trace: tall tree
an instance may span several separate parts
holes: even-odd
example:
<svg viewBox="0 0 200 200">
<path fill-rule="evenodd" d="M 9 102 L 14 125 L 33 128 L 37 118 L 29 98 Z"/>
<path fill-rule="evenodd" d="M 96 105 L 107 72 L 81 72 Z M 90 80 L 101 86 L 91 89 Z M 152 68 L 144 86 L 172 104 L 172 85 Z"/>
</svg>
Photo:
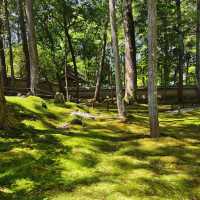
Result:
<svg viewBox="0 0 200 200">
<path fill-rule="evenodd" d="M 123 2 L 124 16 L 124 22 L 125 42 L 125 83 L 126 81 L 125 88 L 125 101 L 128 103 L 132 102 L 136 100 L 137 78 L 136 58 L 136 51 L 135 32 L 135 25 L 132 12 L 132 0 L 124 0 Z"/>
<path fill-rule="evenodd" d="M 31 0 L 25 0 L 25 6 L 27 18 L 27 23 L 28 39 L 28 43 L 30 62 L 31 80 L 31 84 L 30 88 L 33 95 L 35 95 L 39 77 L 39 66 L 38 53 L 36 40 L 35 25 L 33 14 L 33 1 Z"/>
<path fill-rule="evenodd" d="M 148 95 L 149 107 L 150 127 L 150 131 L 151 137 L 156 138 L 154 137 L 159 137 L 159 124 L 158 115 L 157 96 L 156 73 L 157 69 L 157 26 L 156 22 L 157 12 L 157 4 L 156 0 L 148 0 Z"/>
<path fill-rule="evenodd" d="M 68 23 L 67 25 L 68 20 L 66 15 L 67 11 L 66 3 L 67 2 L 63 1 L 63 15 L 65 19 L 64 18 L 65 37 L 67 38 L 69 50 L 70 50 L 71 55 L 74 68 L 74 71 L 76 79 L 76 97 L 78 102 L 79 96 L 79 78 L 78 69 L 77 65 L 75 52 L 73 46 L 71 36 L 69 32 Z"/>
<path fill-rule="evenodd" d="M 65 14 L 65 6 L 62 7 L 64 7 L 63 14 L 63 18 L 64 30 L 65 34 L 64 43 L 64 54 L 65 64 L 64 68 L 66 69 L 64 69 L 65 75 L 65 95 L 67 100 L 70 100 L 69 95 L 68 80 L 68 73 L 67 58 L 67 53 L 68 55 L 67 49 L 68 43 L 67 34 L 68 36 L 67 31 L 67 20 Z M 65 4 L 65 2 L 61 2 L 64 4 Z"/>
<path fill-rule="evenodd" d="M 99 69 L 97 75 L 97 79 L 95 91 L 94 100 L 95 101 L 99 100 L 101 85 L 101 80 L 102 76 L 103 68 L 105 64 L 106 51 L 107 39 L 107 35 L 108 21 L 106 21 L 105 24 L 103 38 L 102 52 L 100 66 L 99 64 Z"/>
<path fill-rule="evenodd" d="M 197 0 L 197 20 L 196 29 L 197 27 L 196 32 L 196 72 L 197 86 L 199 93 L 199 97 L 200 95 L 200 0 Z"/>
<path fill-rule="evenodd" d="M 178 41 L 178 72 L 179 76 L 178 81 L 178 100 L 180 104 L 183 102 L 183 76 L 184 58 L 184 38 L 182 28 L 182 17 L 181 6 L 181 2 L 180 0 L 176 0 L 176 5 L 177 19 L 177 23 Z"/>
<path fill-rule="evenodd" d="M 111 28 L 112 42 L 113 50 L 115 65 L 115 72 L 116 90 L 117 103 L 119 116 L 121 118 L 125 118 L 125 107 L 123 97 L 122 83 L 121 76 L 120 61 L 119 56 L 119 52 L 118 39 L 117 32 L 116 15 L 115 0 L 109 0 L 109 4 L 110 20 Z"/>
<path fill-rule="evenodd" d="M 4 0 L 5 14 L 6 26 L 7 32 L 7 36 L 9 47 L 9 56 L 10 62 L 11 78 L 11 86 L 14 87 L 15 81 L 14 70 L 13 55 L 12 40 L 11 32 L 10 27 L 9 14 L 8 5 L 8 1 L 6 0 Z"/>
<path fill-rule="evenodd" d="M 2 76 L 0 76 L 0 129 L 5 128 L 6 119 L 7 117 L 6 102 L 4 94 L 3 85 Z M 0 72 L 2 72 L 2 65 L 0 66 L 1 68 Z M 0 59 L 1 61 L 1 57 Z"/>
<path fill-rule="evenodd" d="M 5 57 L 4 44 L 4 40 L 3 33 L 4 29 L 3 22 L 3 0 L 1 0 L 0 4 L 0 8 L 1 12 L 0 13 L 0 55 L 1 61 L 0 59 L 1 63 L 1 70 L 2 80 L 5 86 L 7 85 L 7 76 L 6 61 Z"/>
<path fill-rule="evenodd" d="M 2 81 L 3 76 L 2 75 L 4 74 L 2 74 L 4 66 L 3 65 L 4 63 L 2 61 L 2 56 L 0 56 L 0 129 L 5 128 L 6 118 L 7 115 L 6 110 L 6 102 L 4 94 L 3 83 L 3 79 Z M 4 1 L 0 0 L 0 42 L 3 36 L 2 35 L 2 21 L 3 15 L 2 8 L 3 2 Z M 1 51 L 4 49 L 0 49 Z M 2 48 L 1 45 L 0 48 Z"/>
<path fill-rule="evenodd" d="M 30 72 L 30 62 L 28 46 L 27 36 L 26 31 L 26 27 L 24 13 L 24 0 L 19 0 L 17 1 L 19 12 L 19 20 L 20 28 L 22 43 L 23 50 L 25 62 L 25 66 L 27 83 L 27 88 L 30 88 L 31 81 Z"/>
</svg>

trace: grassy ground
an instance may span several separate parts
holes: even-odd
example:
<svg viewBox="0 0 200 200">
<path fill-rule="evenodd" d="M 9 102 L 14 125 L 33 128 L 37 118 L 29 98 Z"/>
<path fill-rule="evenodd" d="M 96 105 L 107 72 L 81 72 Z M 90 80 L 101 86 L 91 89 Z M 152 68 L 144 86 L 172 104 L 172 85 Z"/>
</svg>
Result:
<svg viewBox="0 0 200 200">
<path fill-rule="evenodd" d="M 78 106 L 72 103 L 68 103 L 62 106 L 56 105 L 50 102 L 46 102 L 48 109 L 42 107 L 42 99 L 34 97 L 25 98 L 13 97 L 8 97 L 9 105 L 15 110 L 16 117 L 23 122 L 24 126 L 16 127 L 16 130 L 0 132 L 0 200 L 144 200 L 154 199 L 163 200 L 171 199 L 178 200 L 200 200 L 200 110 L 182 115 L 169 114 L 163 111 L 168 107 L 162 107 L 162 112 L 160 116 L 161 126 L 161 138 L 157 140 L 153 140 L 149 138 L 148 129 L 147 106 L 143 105 L 139 105 L 134 108 L 130 108 L 131 112 L 131 124 L 124 124 L 118 121 L 114 112 L 107 112 L 102 108 L 94 110 L 89 109 L 85 106 Z M 69 123 L 73 118 L 70 113 L 77 110 L 91 113 L 97 116 L 97 120 L 84 120 L 84 126 L 71 126 L 66 131 L 57 128 L 65 123 Z"/>
</svg>

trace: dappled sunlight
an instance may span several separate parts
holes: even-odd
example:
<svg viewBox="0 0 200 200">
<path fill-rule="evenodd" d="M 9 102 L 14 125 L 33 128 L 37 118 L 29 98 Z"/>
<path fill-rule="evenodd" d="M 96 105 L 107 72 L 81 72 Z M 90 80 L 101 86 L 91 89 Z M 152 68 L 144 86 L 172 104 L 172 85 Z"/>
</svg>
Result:
<svg viewBox="0 0 200 200">
<path fill-rule="evenodd" d="M 84 106 L 78 106 L 66 103 L 64 106 L 56 105 L 51 102 L 46 101 L 48 108 L 46 111 L 34 105 L 39 105 L 36 99 L 8 97 L 11 106 L 21 104 L 15 112 L 16 117 L 21 110 L 25 113 L 23 117 L 18 118 L 24 125 L 15 128 L 17 130 L 3 131 L 0 134 L 0 196 L 5 200 L 42 200 L 46 199 L 51 200 L 65 200 L 66 198 L 72 200 L 81 199 L 85 200 L 102 199 L 116 200 L 125 199 L 129 200 L 136 199 L 175 199 L 196 199 L 200 198 L 200 166 L 199 156 L 200 158 L 199 128 L 198 118 L 200 114 L 199 110 L 192 113 L 192 115 L 187 113 L 177 118 L 173 115 L 162 113 L 160 117 L 161 125 L 161 137 L 158 139 L 150 139 L 148 129 L 147 107 L 142 104 L 142 113 L 131 111 L 130 117 L 134 118 L 133 123 L 128 122 L 124 123 L 119 121 L 114 114 L 109 115 L 109 111 L 100 112 L 98 108 L 91 110 Z M 83 119 L 83 126 L 75 125 L 71 125 L 66 129 L 61 130 L 56 128 L 56 124 L 69 123 L 73 117 L 69 114 L 75 110 L 81 110 L 82 108 L 89 111 L 94 115 L 98 115 L 95 120 L 87 119 Z"/>
</svg>

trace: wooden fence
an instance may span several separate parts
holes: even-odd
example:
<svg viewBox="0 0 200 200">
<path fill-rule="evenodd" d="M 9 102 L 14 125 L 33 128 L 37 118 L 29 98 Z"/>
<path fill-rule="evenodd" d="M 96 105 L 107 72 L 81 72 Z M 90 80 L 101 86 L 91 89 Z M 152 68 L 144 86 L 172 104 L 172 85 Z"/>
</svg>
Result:
<svg viewBox="0 0 200 200">
<path fill-rule="evenodd" d="M 158 97 L 159 101 L 174 102 L 178 101 L 177 100 L 177 88 L 166 88 L 168 89 L 162 88 L 158 88 Z M 198 102 L 199 100 L 197 89 L 196 87 L 185 87 L 183 90 L 183 98 L 184 102 Z M 8 88 L 5 88 L 5 94 L 9 96 L 15 96 L 20 93 L 21 95 L 25 95 L 28 93 L 29 89 L 25 88 L 15 88 L 17 89 L 10 88 L 6 87 Z M 80 88 L 79 93 L 79 97 L 82 99 L 92 99 L 94 95 L 95 89 L 96 88 Z M 115 88 L 111 88 L 113 89 L 101 89 L 100 95 L 102 99 L 109 98 L 114 98 L 115 96 Z M 148 97 L 147 96 L 147 89 L 145 88 L 141 88 L 137 90 L 137 97 L 139 101 L 141 101 L 146 102 Z M 53 92 L 48 90 L 44 90 L 38 89 L 37 91 L 37 95 L 44 98 L 53 98 L 56 91 Z M 70 88 L 69 89 L 69 93 L 71 97 L 75 97 L 76 93 L 76 88 L 72 87 Z"/>
</svg>

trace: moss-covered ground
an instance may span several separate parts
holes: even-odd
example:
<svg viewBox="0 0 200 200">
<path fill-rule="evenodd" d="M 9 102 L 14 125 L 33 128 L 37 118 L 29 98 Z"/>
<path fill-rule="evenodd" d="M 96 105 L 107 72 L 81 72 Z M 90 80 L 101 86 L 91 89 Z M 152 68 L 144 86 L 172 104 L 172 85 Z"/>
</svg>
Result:
<svg viewBox="0 0 200 200">
<path fill-rule="evenodd" d="M 183 114 L 175 114 L 165 112 L 170 106 L 160 106 L 160 116 L 161 136 L 158 140 L 149 138 L 147 105 L 139 105 L 129 108 L 129 123 L 122 123 L 116 117 L 116 110 L 107 111 L 102 107 L 93 109 L 83 105 L 77 105 L 73 103 L 67 103 L 64 105 L 56 105 L 50 101 L 45 101 L 39 98 L 35 97 L 22 98 L 18 97 L 9 97 L 8 99 L 10 110 L 15 113 L 15 117 L 23 123 L 15 129 L 7 131 L 0 131 L 0 200 L 144 200 L 166 200 L 170 199 L 179 200 L 196 200 L 200 199 L 200 110 L 196 110 Z M 74 118 L 70 113 L 74 111 L 89 112 L 97 117 L 94 119 L 83 119 L 83 126 L 70 125 L 70 121 Z M 65 125 L 65 128 L 59 128 Z"/>
</svg>

